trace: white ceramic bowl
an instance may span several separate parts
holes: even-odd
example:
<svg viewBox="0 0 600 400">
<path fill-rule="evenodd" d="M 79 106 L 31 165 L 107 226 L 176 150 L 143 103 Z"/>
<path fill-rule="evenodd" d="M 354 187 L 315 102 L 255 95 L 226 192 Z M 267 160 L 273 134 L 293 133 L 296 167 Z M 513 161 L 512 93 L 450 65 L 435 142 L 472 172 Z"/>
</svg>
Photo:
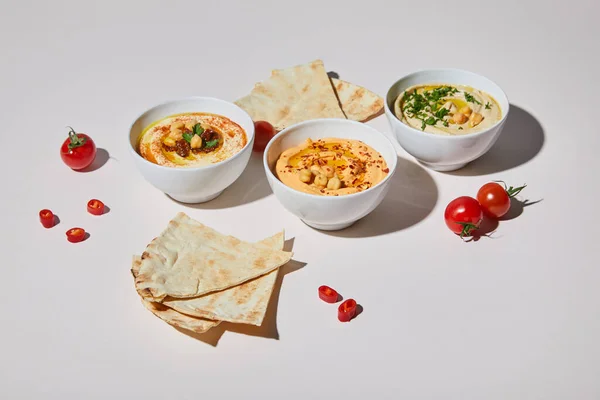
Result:
<svg viewBox="0 0 600 400">
<path fill-rule="evenodd" d="M 492 146 L 500 135 L 509 111 L 509 103 L 506 95 L 498 85 L 483 76 L 467 71 L 455 69 L 433 69 L 419 71 L 408 75 L 395 82 L 387 92 L 385 104 L 385 113 L 396 139 L 403 148 L 420 162 L 431 169 L 439 171 L 450 171 L 459 169 L 486 153 Z M 393 111 L 396 98 L 406 89 L 414 85 L 427 83 L 440 83 L 468 85 L 492 95 L 500 105 L 502 113 L 502 119 L 487 129 L 478 132 L 460 136 L 449 136 L 426 133 L 405 124 L 396 117 Z"/>
<path fill-rule="evenodd" d="M 397 165 L 397 153 L 391 141 L 383 134 L 365 124 L 344 119 L 317 119 L 299 123 L 283 130 L 274 137 L 268 144 L 263 155 L 263 159 L 266 175 L 273 192 L 283 207 L 298 217 L 309 226 L 322 230 L 339 230 L 348 227 L 371 212 L 380 204 L 387 192 Z M 359 140 L 372 147 L 380 153 L 388 165 L 389 173 L 383 180 L 376 185 L 364 191 L 352 194 L 340 196 L 323 196 L 304 193 L 291 188 L 282 183 L 273 172 L 277 160 L 282 152 L 287 149 L 303 143 L 309 138 L 314 139 L 332 137 Z"/>
<path fill-rule="evenodd" d="M 200 203 L 210 201 L 218 196 L 240 176 L 246 167 L 250 158 L 254 140 L 254 125 L 250 116 L 243 110 L 235 104 L 220 99 L 205 97 L 191 97 L 167 102 L 156 106 L 143 113 L 133 124 L 129 133 L 129 147 L 135 163 L 140 172 L 148 182 L 174 199 L 184 203 Z M 247 144 L 243 149 L 229 158 L 221 162 L 205 166 L 188 168 L 177 168 L 162 166 L 148 161 L 139 154 L 136 148 L 138 139 L 144 128 L 156 121 L 171 115 L 185 112 L 203 112 L 212 113 L 224 116 L 239 124 L 245 131 L 247 136 Z"/>
</svg>

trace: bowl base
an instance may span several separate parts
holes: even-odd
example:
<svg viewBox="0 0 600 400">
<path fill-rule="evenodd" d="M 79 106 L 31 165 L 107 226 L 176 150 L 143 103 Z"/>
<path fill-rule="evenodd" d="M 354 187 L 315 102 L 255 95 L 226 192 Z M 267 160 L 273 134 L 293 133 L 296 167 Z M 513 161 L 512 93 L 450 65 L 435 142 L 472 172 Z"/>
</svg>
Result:
<svg viewBox="0 0 600 400">
<path fill-rule="evenodd" d="M 318 230 L 331 231 L 335 231 L 344 229 L 349 227 L 355 223 L 357 221 L 346 222 L 348 223 L 334 224 L 321 224 L 310 222 L 303 220 L 301 221 L 305 223 L 305 224 L 313 228 Z"/>
<path fill-rule="evenodd" d="M 216 193 L 208 196 L 199 197 L 191 196 L 185 196 L 167 195 L 178 202 L 189 204 L 193 204 L 204 203 L 212 200 L 216 198 L 224 192 L 222 191 Z"/>
<path fill-rule="evenodd" d="M 469 163 L 447 164 L 442 165 L 438 164 L 433 164 L 429 163 L 419 160 L 417 160 L 418 162 L 426 167 L 435 171 L 443 172 L 454 171 L 462 168 L 468 164 Z"/>
</svg>

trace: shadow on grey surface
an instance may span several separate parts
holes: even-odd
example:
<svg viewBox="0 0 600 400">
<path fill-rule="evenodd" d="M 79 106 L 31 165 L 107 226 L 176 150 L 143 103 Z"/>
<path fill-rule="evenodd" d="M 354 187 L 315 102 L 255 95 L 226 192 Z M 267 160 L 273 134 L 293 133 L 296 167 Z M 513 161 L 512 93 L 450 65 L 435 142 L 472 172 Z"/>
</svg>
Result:
<svg viewBox="0 0 600 400">
<path fill-rule="evenodd" d="M 436 205 L 438 197 L 438 191 L 436 183 L 426 169 L 414 162 L 398 157 L 396 172 L 392 178 L 389 190 L 382 202 L 374 211 L 348 228 L 338 231 L 317 231 L 326 234 L 341 237 L 354 238 L 378 236 L 402 230 L 417 224 L 428 216 Z"/>
<path fill-rule="evenodd" d="M 511 201 L 511 206 L 509 210 L 505 215 L 500 218 L 501 221 L 505 221 L 514 219 L 518 217 L 523 214 L 525 208 L 543 201 L 543 199 L 538 200 L 534 201 L 525 200 L 521 200 L 514 198 Z"/>
<path fill-rule="evenodd" d="M 267 308 L 263 322 L 260 326 L 223 322 L 210 330 L 202 334 L 198 334 L 178 328 L 175 329 L 193 338 L 213 346 L 217 346 L 220 339 L 225 331 L 241 334 L 279 340 L 279 335 L 277 325 L 277 312 L 281 287 L 284 277 L 288 274 L 303 268 L 307 263 L 292 260 L 280 268 Z M 286 241 L 284 247 L 284 251 L 291 251 L 293 246 L 294 239 L 293 238 Z"/>
<path fill-rule="evenodd" d="M 93 162 L 87 167 L 78 171 L 85 173 L 92 172 L 97 170 L 106 164 L 110 158 L 108 151 L 103 148 L 96 148 L 96 155 Z"/>
<path fill-rule="evenodd" d="M 219 209 L 235 207 L 262 199 L 272 193 L 265 174 L 262 157 L 262 153 L 253 152 L 246 168 L 239 178 L 231 185 L 223 191 L 221 195 L 214 199 L 205 203 L 193 204 L 182 203 L 177 201 L 165 194 L 166 197 L 182 206 L 197 209 Z"/>
<path fill-rule="evenodd" d="M 545 141 L 544 131 L 541 124 L 532 114 L 517 106 L 511 104 L 509 113 L 504 128 L 497 141 L 488 152 L 461 169 L 443 173 L 460 176 L 472 176 L 485 175 L 503 171 L 513 168 L 526 163 L 534 158 L 541 150 Z"/>
</svg>

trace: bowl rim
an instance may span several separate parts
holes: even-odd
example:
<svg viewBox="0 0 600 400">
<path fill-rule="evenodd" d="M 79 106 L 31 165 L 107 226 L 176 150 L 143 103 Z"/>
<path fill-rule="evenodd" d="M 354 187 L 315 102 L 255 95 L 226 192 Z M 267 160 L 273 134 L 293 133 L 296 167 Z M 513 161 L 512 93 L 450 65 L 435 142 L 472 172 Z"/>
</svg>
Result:
<svg viewBox="0 0 600 400">
<path fill-rule="evenodd" d="M 508 97 L 502 88 L 496 82 L 485 76 L 468 70 L 457 68 L 427 68 L 414 71 L 399 78 L 387 89 L 384 101 L 384 107 L 386 114 L 389 114 L 396 122 L 400 124 L 413 134 L 417 134 L 422 137 L 425 132 L 406 124 L 401 121 L 389 107 L 388 102 L 388 98 L 390 93 L 399 82 L 405 79 L 424 73 L 432 73 L 451 72 L 474 75 L 487 81 L 498 89 L 506 101 L 507 107 L 500 120 L 496 121 L 492 126 L 480 131 L 463 135 L 442 135 L 427 133 L 425 137 L 431 138 L 434 140 L 466 140 L 484 135 L 497 128 L 505 122 L 510 110 L 510 103 Z"/>
<path fill-rule="evenodd" d="M 289 126 L 279 132 L 270 140 L 265 148 L 263 155 L 263 164 L 266 174 L 272 178 L 271 180 L 276 182 L 275 184 L 282 186 L 289 192 L 312 199 L 318 198 L 324 201 L 343 201 L 343 199 L 353 198 L 365 195 L 382 186 L 392 178 L 396 171 L 398 156 L 397 150 L 394 146 L 393 141 L 383 133 L 369 125 L 358 121 L 340 118 L 319 118 L 300 122 Z M 392 152 L 395 156 L 392 163 L 388 163 L 389 173 L 379 182 L 373 186 L 365 190 L 359 192 L 337 196 L 325 196 L 303 192 L 292 188 L 282 183 L 269 167 L 267 157 L 272 144 L 274 143 L 276 139 L 289 133 L 293 128 L 295 129 L 301 126 L 310 125 L 319 125 L 323 123 L 334 123 L 359 125 L 368 130 L 383 137 Z"/>
<path fill-rule="evenodd" d="M 130 126 L 127 137 L 128 141 L 129 151 L 142 162 L 146 164 L 160 169 L 172 171 L 187 171 L 192 172 L 202 170 L 209 170 L 223 165 L 239 157 L 246 151 L 248 147 L 252 146 L 255 138 L 255 132 L 253 127 L 252 132 L 252 137 L 247 139 L 246 145 L 233 155 L 219 162 L 201 166 L 177 168 L 158 164 L 150 162 L 139 154 L 136 149 L 131 143 L 131 133 L 136 122 L 144 115 L 156 109 L 170 104 L 193 100 L 206 100 L 228 105 L 238 109 L 243 113 L 254 126 L 254 122 L 248 113 L 236 104 L 219 98 L 207 96 L 188 96 L 164 101 L 153 106 L 147 109 L 138 115 Z M 218 114 L 230 119 L 229 116 Z M 249 133 L 244 129 L 247 137 Z"/>
</svg>

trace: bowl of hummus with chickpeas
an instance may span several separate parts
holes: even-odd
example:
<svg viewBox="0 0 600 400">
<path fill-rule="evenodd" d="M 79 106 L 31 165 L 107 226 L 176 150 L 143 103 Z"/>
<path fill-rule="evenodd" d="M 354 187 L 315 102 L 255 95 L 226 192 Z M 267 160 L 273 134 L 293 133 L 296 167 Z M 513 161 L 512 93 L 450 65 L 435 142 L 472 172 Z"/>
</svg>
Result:
<svg viewBox="0 0 600 400">
<path fill-rule="evenodd" d="M 386 96 L 385 111 L 389 123 L 399 144 L 420 162 L 433 170 L 444 171 L 457 170 L 486 153 L 496 141 L 501 133 L 509 111 L 509 103 L 506 95 L 498 85 L 487 78 L 468 71 L 453 69 L 436 69 L 419 71 L 402 77 L 391 86 Z"/>
<path fill-rule="evenodd" d="M 254 137 L 254 124 L 249 115 L 235 104 L 223 100 L 206 97 L 192 97 L 160 104 L 148 110 L 136 119 L 129 132 L 129 141 L 130 149 L 137 167 L 148 182 L 174 199 L 186 203 L 200 203 L 214 199 L 236 180 L 242 173 L 246 167 L 251 154 Z"/>
<path fill-rule="evenodd" d="M 396 151 L 391 141 L 383 134 L 366 124 L 345 119 L 325 118 L 302 122 L 282 130 L 268 143 L 263 156 L 263 160 L 268 181 L 276 197 L 285 208 L 310 226 L 322 230 L 337 230 L 346 228 L 373 211 L 381 202 L 389 189 L 390 179 L 395 171 L 397 160 Z"/>
</svg>

